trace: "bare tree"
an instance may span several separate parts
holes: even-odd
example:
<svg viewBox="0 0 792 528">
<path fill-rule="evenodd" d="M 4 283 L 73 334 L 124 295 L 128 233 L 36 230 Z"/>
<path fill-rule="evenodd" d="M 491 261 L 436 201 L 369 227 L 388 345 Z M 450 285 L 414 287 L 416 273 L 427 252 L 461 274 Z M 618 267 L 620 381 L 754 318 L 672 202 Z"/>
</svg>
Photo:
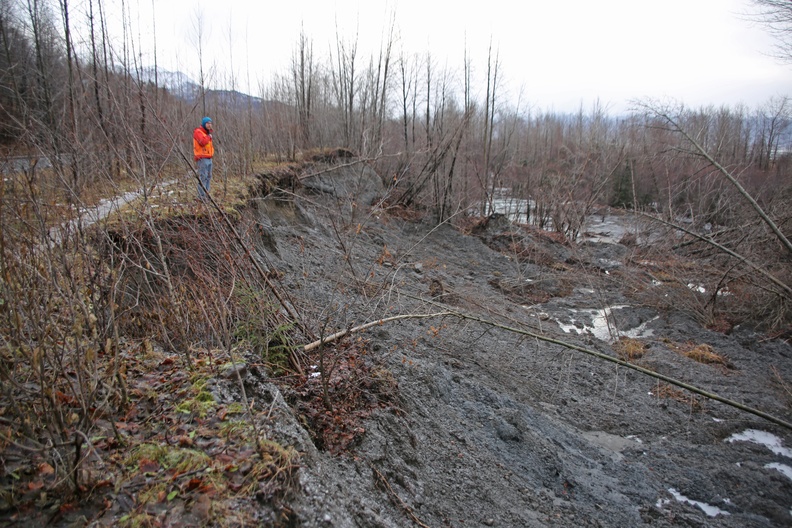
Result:
<svg viewBox="0 0 792 528">
<path fill-rule="evenodd" d="M 313 98 L 314 70 L 313 46 L 302 28 L 301 30 L 297 47 L 292 59 L 292 75 L 295 96 L 301 147 L 307 148 L 311 140 L 311 123 Z"/>
<path fill-rule="evenodd" d="M 786 62 L 792 62 L 792 3 L 787 0 L 752 0 L 753 5 L 758 9 L 758 13 L 754 14 L 751 18 L 765 26 L 768 30 L 775 38 L 777 42 L 776 47 L 776 56 Z"/>
<path fill-rule="evenodd" d="M 205 34 L 204 20 L 203 13 L 197 6 L 193 14 L 193 28 L 195 32 L 195 45 L 197 50 L 199 71 L 200 97 L 202 111 L 202 115 L 207 115 L 206 90 L 206 79 L 204 65 L 204 59 L 203 55 Z"/>
<path fill-rule="evenodd" d="M 347 42 L 340 34 L 337 27 L 335 66 L 331 71 L 333 87 L 338 105 L 341 111 L 341 115 L 343 134 L 343 145 L 347 147 L 355 147 L 353 139 L 356 135 L 354 124 L 355 108 L 358 87 L 357 72 L 357 61 L 358 45 L 357 34 L 351 42 Z"/>
<path fill-rule="evenodd" d="M 760 168 L 764 170 L 769 169 L 778 156 L 780 141 L 792 125 L 792 102 L 789 97 L 774 97 L 757 112 L 757 118 L 759 129 L 756 143 L 758 163 Z"/>
</svg>

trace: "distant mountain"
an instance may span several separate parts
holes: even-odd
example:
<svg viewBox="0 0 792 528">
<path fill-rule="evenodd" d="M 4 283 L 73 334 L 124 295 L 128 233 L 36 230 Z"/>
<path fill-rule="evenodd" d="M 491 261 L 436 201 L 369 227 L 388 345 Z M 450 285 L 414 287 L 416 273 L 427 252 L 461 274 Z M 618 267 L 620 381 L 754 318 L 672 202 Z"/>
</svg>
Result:
<svg viewBox="0 0 792 528">
<path fill-rule="evenodd" d="M 165 70 L 157 70 L 156 75 L 152 67 L 143 72 L 143 80 L 152 83 L 156 82 L 160 88 L 164 88 L 173 95 L 189 103 L 194 103 L 201 94 L 201 87 L 187 75 L 181 72 L 173 72 Z M 287 106 L 282 103 L 275 101 L 265 101 L 260 98 L 235 90 L 222 90 L 206 89 L 206 100 L 213 106 L 221 106 L 228 109 L 245 110 L 251 109 L 256 110 L 265 109 L 269 111 L 282 110 Z"/>
<path fill-rule="evenodd" d="M 206 93 L 207 100 L 216 105 L 231 109 L 236 109 L 245 110 L 249 108 L 260 109 L 265 103 L 261 98 L 252 96 L 235 90 L 207 90 Z"/>
<path fill-rule="evenodd" d="M 180 98 L 187 100 L 192 100 L 200 94 L 200 85 L 196 83 L 188 76 L 181 72 L 175 72 L 159 69 L 155 72 L 154 68 L 148 68 L 143 70 L 142 75 L 142 81 L 147 82 L 155 83 L 161 88 L 165 89 L 172 94 Z"/>
</svg>

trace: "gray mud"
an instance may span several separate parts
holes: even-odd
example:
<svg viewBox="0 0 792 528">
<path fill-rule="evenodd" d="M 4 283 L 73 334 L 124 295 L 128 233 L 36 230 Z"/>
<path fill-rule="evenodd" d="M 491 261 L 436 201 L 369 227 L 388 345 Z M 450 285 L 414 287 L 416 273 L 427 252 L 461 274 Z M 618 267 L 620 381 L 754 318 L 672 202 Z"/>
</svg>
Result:
<svg viewBox="0 0 792 528">
<path fill-rule="evenodd" d="M 697 526 L 751 527 L 792 526 L 792 474 L 790 454 L 792 431 L 732 407 L 683 392 L 663 394 L 664 386 L 648 376 L 565 347 L 469 319 L 443 317 L 394 321 L 364 333 L 372 351 L 370 360 L 390 371 L 398 383 L 398 409 L 379 410 L 364 425 L 367 433 L 351 452 L 337 457 L 316 449 L 297 415 L 262 372 L 253 370 L 246 379 L 254 398 L 272 402 L 278 425 L 274 435 L 303 452 L 298 489 L 291 503 L 298 525 L 350 527 L 435 526 Z M 647 348 L 637 364 L 791 421 L 790 398 L 781 380 L 792 380 L 792 347 L 738 326 L 729 336 L 705 329 L 687 311 L 656 307 L 635 297 L 636 283 L 662 297 L 664 290 L 631 263 L 635 248 L 595 242 L 567 246 L 496 219 L 468 236 L 449 226 L 402 219 L 365 202 L 354 203 L 358 183 L 368 197 L 384 192 L 375 174 L 358 166 L 322 175 L 322 180 L 290 197 L 260 199 L 256 221 L 262 226 L 258 249 L 263 262 L 282 274 L 280 281 L 307 320 L 327 322 L 328 332 L 394 315 L 442 312 L 449 309 L 614 356 L 613 336 L 632 332 Z M 729 359 L 729 366 L 700 364 L 674 351 L 669 343 L 703 343 Z M 726 440 L 751 428 L 777 437 L 782 448 L 774 450 L 755 442 Z M 609 307 L 610 331 L 597 326 L 597 311 Z M 529 250 L 527 255 L 509 254 L 509 236 Z"/>
</svg>

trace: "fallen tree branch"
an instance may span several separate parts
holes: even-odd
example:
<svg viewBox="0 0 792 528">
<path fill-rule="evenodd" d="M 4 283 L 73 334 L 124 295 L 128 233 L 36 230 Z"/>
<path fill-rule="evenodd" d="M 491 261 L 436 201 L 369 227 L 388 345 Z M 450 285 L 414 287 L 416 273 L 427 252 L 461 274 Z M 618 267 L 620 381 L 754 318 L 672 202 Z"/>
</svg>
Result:
<svg viewBox="0 0 792 528">
<path fill-rule="evenodd" d="M 669 113 L 652 109 L 655 113 L 664 119 L 679 133 L 692 144 L 696 151 L 703 157 L 725 177 L 728 179 L 737 190 L 748 202 L 758 215 L 773 232 L 786 249 L 788 253 L 792 254 L 792 243 L 783 233 L 777 225 L 733 175 L 715 160 L 704 147 L 697 142 Z"/>
<path fill-rule="evenodd" d="M 347 335 L 365 330 L 372 327 L 397 320 L 408 319 L 441 317 L 447 315 L 453 315 L 453 312 L 440 312 L 431 314 L 406 314 L 394 316 L 369 322 L 356 327 L 343 330 L 326 337 L 320 339 L 308 344 L 303 347 L 303 352 L 308 352 L 325 344 L 339 339 Z"/>
<path fill-rule="evenodd" d="M 487 324 L 501 329 L 535 338 L 547 342 L 559 345 L 569 349 L 578 351 L 619 365 L 642 373 L 646 375 L 666 382 L 694 393 L 760 417 L 788 429 L 792 430 L 792 423 L 786 421 L 757 409 L 747 406 L 735 401 L 704 390 L 692 385 L 639 366 L 599 352 L 559 340 L 531 332 L 503 325 L 466 314 L 453 314 L 462 318 L 476 321 L 483 324 Z"/>
<path fill-rule="evenodd" d="M 750 407 L 735 401 L 704 390 L 684 382 L 605 354 L 560 340 L 526 330 L 505 325 L 473 315 L 448 309 L 444 312 L 412 317 L 423 317 L 454 316 L 459 318 L 473 321 L 514 333 L 534 338 L 538 340 L 561 346 L 568 349 L 578 351 L 597 358 L 616 364 L 689 391 L 693 393 L 754 415 L 792 431 L 792 423 L 786 421 L 763 411 Z M 439 302 L 403 292 L 399 292 L 401 295 L 439 307 L 447 308 Z M 357 328 L 368 327 L 395 319 L 406 318 L 411 316 L 395 316 L 397 317 L 384 319 L 363 325 Z"/>
<path fill-rule="evenodd" d="M 681 231 L 715 247 L 719 250 L 739 260 L 762 275 L 774 284 L 778 286 L 785 291 L 788 296 L 792 296 L 792 287 L 786 284 L 758 265 L 732 250 L 722 245 L 715 241 L 710 237 L 706 237 L 687 229 L 682 226 L 666 221 L 661 218 L 652 216 L 641 212 L 640 215 L 657 222 L 661 223 L 670 227 Z"/>
</svg>

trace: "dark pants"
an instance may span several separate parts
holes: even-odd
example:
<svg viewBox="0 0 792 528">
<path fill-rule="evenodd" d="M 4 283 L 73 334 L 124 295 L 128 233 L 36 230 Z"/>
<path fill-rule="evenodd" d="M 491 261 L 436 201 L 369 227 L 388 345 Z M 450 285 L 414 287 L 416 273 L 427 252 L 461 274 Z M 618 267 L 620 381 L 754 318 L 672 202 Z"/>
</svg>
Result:
<svg viewBox="0 0 792 528">
<path fill-rule="evenodd" d="M 200 180 L 203 187 L 199 185 L 198 190 L 198 197 L 204 200 L 206 199 L 206 192 L 209 192 L 212 175 L 212 158 L 203 158 L 198 160 L 197 161 L 197 167 Z"/>
</svg>

